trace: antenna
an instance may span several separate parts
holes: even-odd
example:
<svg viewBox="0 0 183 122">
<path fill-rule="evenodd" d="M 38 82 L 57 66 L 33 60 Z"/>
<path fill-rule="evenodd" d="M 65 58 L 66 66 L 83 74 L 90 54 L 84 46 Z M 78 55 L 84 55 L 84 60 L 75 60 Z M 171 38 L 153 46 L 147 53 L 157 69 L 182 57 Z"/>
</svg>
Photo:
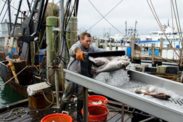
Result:
<svg viewBox="0 0 183 122">
<path fill-rule="evenodd" d="M 134 33 L 134 37 L 135 39 L 136 30 L 136 26 L 138 22 L 137 21 L 136 19 L 135 24 Z"/>
<path fill-rule="evenodd" d="M 127 21 L 125 21 L 125 36 L 127 36 Z"/>
</svg>

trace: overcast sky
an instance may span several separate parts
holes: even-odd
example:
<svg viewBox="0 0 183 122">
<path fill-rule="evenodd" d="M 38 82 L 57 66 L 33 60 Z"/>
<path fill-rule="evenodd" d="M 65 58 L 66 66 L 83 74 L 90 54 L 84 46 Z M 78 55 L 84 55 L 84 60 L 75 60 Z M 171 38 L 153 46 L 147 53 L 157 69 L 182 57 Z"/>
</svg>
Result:
<svg viewBox="0 0 183 122">
<path fill-rule="evenodd" d="M 149 34 L 150 31 L 160 30 L 158 25 L 148 5 L 146 0 L 123 0 L 111 13 L 106 16 L 106 19 L 111 23 L 124 34 L 125 34 L 125 21 L 127 21 L 127 26 L 133 28 L 134 28 L 136 19 L 137 21 L 137 29 L 139 34 Z M 94 24 L 103 17 L 95 10 L 95 9 L 88 0 L 80 0 L 79 6 L 78 17 L 78 29 L 82 31 L 87 30 Z M 168 19 L 169 21 L 171 26 L 172 24 L 171 15 L 170 0 L 152 0 L 154 6 L 162 24 L 167 24 Z M 104 15 L 108 13 L 112 8 L 122 0 L 90 0 L 99 11 Z M 109 32 L 109 28 L 110 30 L 111 35 L 118 33 L 105 19 L 103 19 L 91 29 L 91 34 L 94 36 L 103 36 L 103 32 L 104 28 L 106 32 Z M 180 19 L 180 22 L 183 22 L 183 0 L 177 0 L 178 7 Z M 12 0 L 11 4 L 18 8 L 18 0 Z M 24 8 L 28 9 L 27 7 L 26 0 L 23 0 L 23 10 Z M 4 1 L 0 0 L 0 7 L 1 9 L 4 3 Z M 59 0 L 53 0 L 56 4 Z M 12 9 L 15 15 L 16 10 Z M 1 14 L 0 21 L 2 17 L 2 15 Z M 175 21 L 174 19 L 174 23 L 175 25 Z M 52 0 L 50 0 L 51 3 Z"/>
</svg>

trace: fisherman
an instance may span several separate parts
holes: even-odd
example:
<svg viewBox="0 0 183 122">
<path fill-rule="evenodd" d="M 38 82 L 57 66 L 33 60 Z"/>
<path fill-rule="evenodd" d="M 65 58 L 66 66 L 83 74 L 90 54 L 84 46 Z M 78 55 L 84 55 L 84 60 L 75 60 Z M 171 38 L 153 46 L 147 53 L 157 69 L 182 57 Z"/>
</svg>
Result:
<svg viewBox="0 0 183 122">
<path fill-rule="evenodd" d="M 70 48 L 69 53 L 71 56 L 70 61 L 68 65 L 68 70 L 81 74 L 80 60 L 81 61 L 85 61 L 83 55 L 89 53 L 98 52 L 102 52 L 106 50 L 104 50 L 99 48 L 92 45 L 91 44 L 92 38 L 90 34 L 85 32 L 82 32 L 80 36 L 80 41 L 77 42 Z M 83 120 L 82 113 L 81 115 L 81 110 L 83 106 L 83 87 L 79 85 L 74 83 L 71 81 L 66 81 L 65 84 L 65 90 L 62 97 L 62 100 L 60 108 L 61 111 L 65 110 L 66 105 L 69 103 L 71 98 L 74 93 L 76 93 L 77 99 L 77 120 L 80 122 L 84 121 Z"/>
</svg>

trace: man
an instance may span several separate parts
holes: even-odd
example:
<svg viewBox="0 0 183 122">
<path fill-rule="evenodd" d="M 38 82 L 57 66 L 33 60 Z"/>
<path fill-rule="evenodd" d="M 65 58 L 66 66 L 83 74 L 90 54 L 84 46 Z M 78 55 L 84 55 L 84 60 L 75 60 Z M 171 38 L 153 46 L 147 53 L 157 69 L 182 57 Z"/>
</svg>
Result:
<svg viewBox="0 0 183 122">
<path fill-rule="evenodd" d="M 80 41 L 79 41 L 72 46 L 69 51 L 69 53 L 71 56 L 70 61 L 68 65 L 68 70 L 75 72 L 80 74 L 81 72 L 80 61 L 84 61 L 84 59 L 83 55 L 88 53 L 99 52 L 106 51 L 104 50 L 99 48 L 91 45 L 91 35 L 88 33 L 85 32 L 80 35 Z M 65 84 L 65 90 L 63 94 L 62 99 L 61 105 L 60 107 L 61 111 L 64 110 L 65 110 L 66 104 L 69 103 L 71 98 L 74 93 L 75 92 L 76 92 L 77 100 L 78 100 L 77 105 L 77 120 L 80 122 L 84 121 L 83 120 L 81 112 L 81 110 L 83 106 L 83 87 L 70 81 L 66 81 Z"/>
</svg>

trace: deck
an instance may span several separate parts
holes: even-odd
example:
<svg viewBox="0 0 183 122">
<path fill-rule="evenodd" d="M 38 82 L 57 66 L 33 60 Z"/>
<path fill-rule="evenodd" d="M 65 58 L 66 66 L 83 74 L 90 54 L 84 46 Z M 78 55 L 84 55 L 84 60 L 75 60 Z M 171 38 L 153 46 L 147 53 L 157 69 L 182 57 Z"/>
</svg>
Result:
<svg viewBox="0 0 183 122">
<path fill-rule="evenodd" d="M 5 111 L 0 113 L 0 122 L 40 122 L 42 118 L 50 114 L 57 113 L 58 113 L 58 109 L 54 108 L 51 108 L 43 110 L 34 110 L 30 108 L 25 104 L 21 107 L 17 106 L 14 108 L 9 108 L 9 109 Z M 107 122 L 121 122 L 121 115 L 120 108 L 117 108 L 120 110 L 117 110 L 109 108 L 110 111 L 107 118 Z M 71 103 L 73 104 L 69 104 L 66 108 L 66 111 L 69 111 L 69 115 L 73 118 L 73 122 L 76 122 L 77 120 L 76 103 Z M 125 122 L 131 122 L 131 117 L 127 112 L 124 117 L 124 120 L 128 120 Z M 6 120 L 3 120 L 3 118 L 6 118 Z M 12 115 L 8 117 L 7 117 L 8 115 Z M 18 116 L 15 116 L 16 115 Z M 8 120 L 9 119 L 11 120 Z"/>
</svg>

